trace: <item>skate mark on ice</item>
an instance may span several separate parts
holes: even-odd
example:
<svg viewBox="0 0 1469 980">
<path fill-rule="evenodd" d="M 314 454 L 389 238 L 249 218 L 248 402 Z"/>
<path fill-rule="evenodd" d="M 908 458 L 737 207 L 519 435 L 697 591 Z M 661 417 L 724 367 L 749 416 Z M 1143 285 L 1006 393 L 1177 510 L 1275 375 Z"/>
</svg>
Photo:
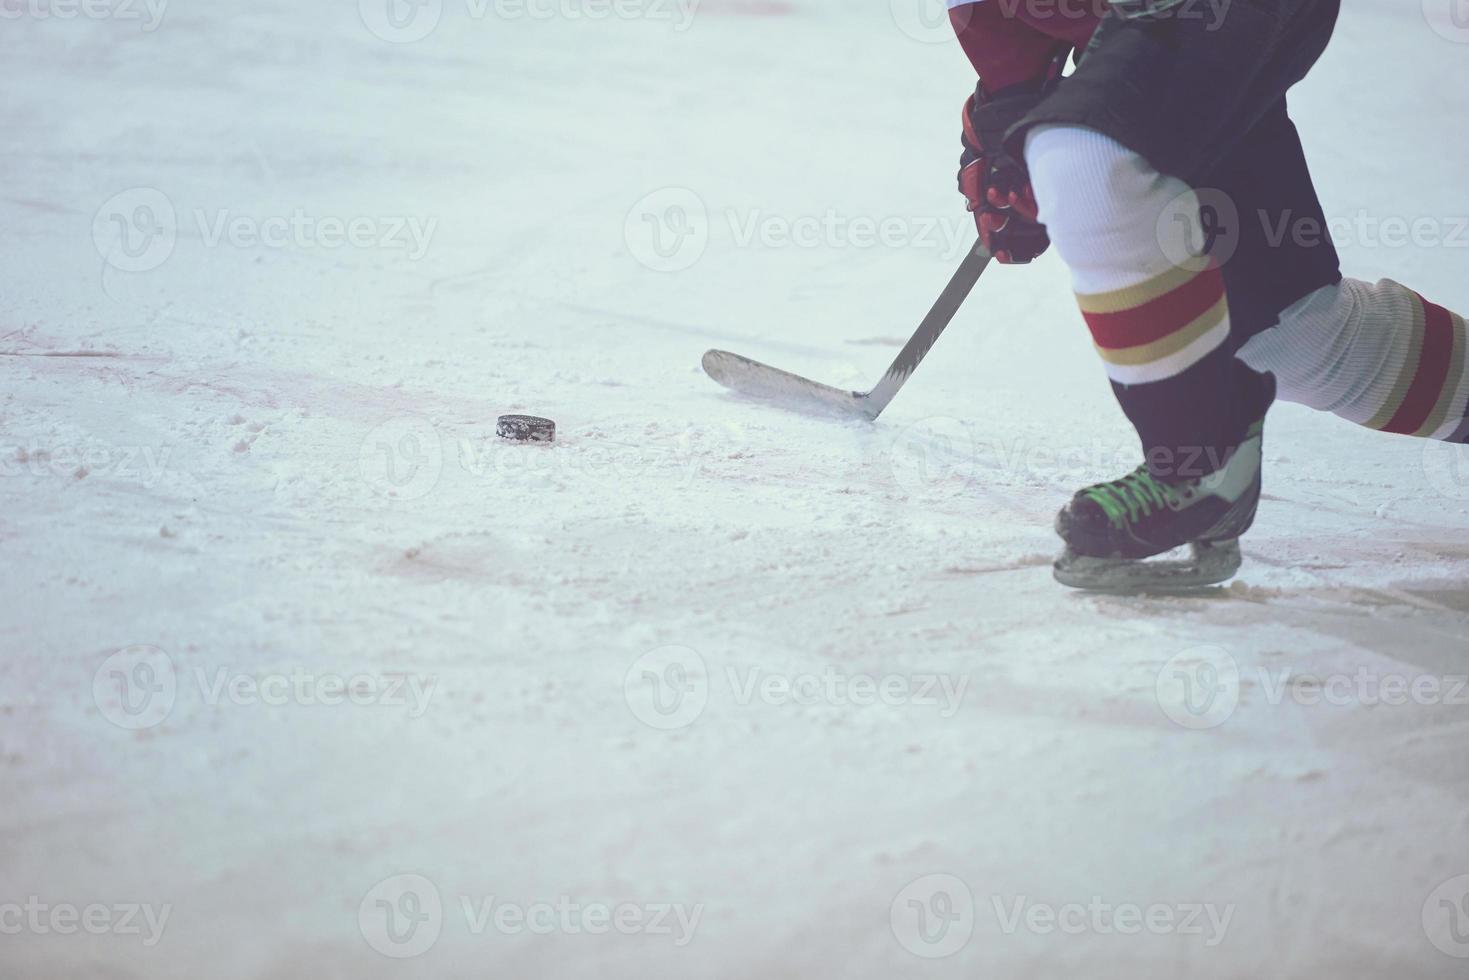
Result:
<svg viewBox="0 0 1469 980">
<path fill-rule="evenodd" d="M 1363 523 L 1389 521 L 1394 528 L 1403 529 L 1419 528 L 1436 532 L 1445 530 L 1442 524 L 1407 516 L 1394 516 L 1391 512 L 1395 506 L 1405 503 L 1421 503 L 1424 493 L 1412 494 L 1399 494 L 1374 506 L 1365 505 L 1356 497 L 1301 486 L 1292 488 L 1293 493 L 1289 496 L 1277 493 L 1262 493 L 1261 501 L 1301 508 L 1310 516 L 1324 513 L 1359 521 Z M 1379 490 L 1390 490 L 1381 484 L 1363 483 L 1359 485 Z M 1465 546 L 1466 556 L 1469 556 L 1469 546 Z"/>
<path fill-rule="evenodd" d="M 1020 557 L 1012 561 L 986 565 L 975 565 L 971 566 L 953 565 L 943 568 L 942 573 L 947 576 L 962 577 L 974 577 L 1000 573 L 1017 572 L 1039 567 L 1049 567 L 1055 559 L 1053 555 L 1033 554 Z"/>
<path fill-rule="evenodd" d="M 1469 617 L 1469 587 L 1462 583 L 1443 582 L 1443 587 L 1427 587 L 1431 584 L 1426 582 L 1421 584 L 1415 583 L 1414 587 L 1403 587 L 1400 591 L 1424 604 L 1426 608 L 1432 608 Z"/>
<path fill-rule="evenodd" d="M 0 351 L 0 356 L 17 357 L 87 358 L 108 358 L 138 360 L 161 362 L 168 359 L 159 356 L 141 355 L 132 355 L 111 351 L 76 350 L 74 351 Z"/>
<path fill-rule="evenodd" d="M 1430 602 L 1401 588 L 1335 588 L 1324 586 L 1290 590 L 1283 598 L 1267 602 L 1271 621 L 1279 628 L 1299 631 L 1344 648 L 1363 651 L 1442 676 L 1461 675 L 1469 671 L 1469 617 L 1451 608 Z M 1218 622 L 1244 628 L 1259 622 L 1260 612 L 1240 610 L 1240 616 L 1230 616 Z M 1460 595 L 1457 601 L 1469 602 L 1469 596 Z"/>
<path fill-rule="evenodd" d="M 522 566 L 514 549 L 498 536 L 479 533 L 456 533 L 433 538 L 404 549 L 387 561 L 383 567 L 385 573 L 399 577 L 434 580 L 476 578 L 517 578 L 516 569 Z"/>
<path fill-rule="evenodd" d="M 63 215 L 84 213 L 83 212 L 47 201 L 32 199 L 7 197 L 3 199 L 6 203 L 31 210 L 41 211 L 45 213 Z"/>
<path fill-rule="evenodd" d="M 425 416 L 447 425 L 488 423 L 492 431 L 495 416 L 493 400 L 450 396 L 424 391 L 412 391 L 390 386 L 333 380 L 322 375 L 267 368 L 201 363 L 191 365 L 188 377 L 152 368 L 137 373 L 133 365 L 173 362 L 171 358 L 145 355 L 107 357 L 108 367 L 68 366 L 65 358 L 40 359 L 35 363 L 73 375 L 80 371 L 93 378 L 130 387 L 144 386 L 174 396 L 193 391 L 207 391 L 253 409 L 299 408 L 341 419 L 368 421 L 387 416 Z"/>
<path fill-rule="evenodd" d="M 1353 590 L 1362 601 L 1383 606 L 1400 606 L 1430 613 L 1462 616 L 1469 611 L 1469 591 L 1449 589 L 1421 593 L 1417 590 L 1401 587 L 1382 586 L 1384 587 Z M 1438 600 L 1429 597 L 1437 594 Z"/>
</svg>

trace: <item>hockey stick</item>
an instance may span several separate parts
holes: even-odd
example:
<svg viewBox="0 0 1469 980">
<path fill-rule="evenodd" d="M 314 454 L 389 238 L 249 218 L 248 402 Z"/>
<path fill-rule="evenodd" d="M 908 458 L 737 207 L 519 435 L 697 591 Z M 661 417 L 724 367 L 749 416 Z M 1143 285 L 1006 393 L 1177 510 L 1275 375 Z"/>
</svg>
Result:
<svg viewBox="0 0 1469 980">
<path fill-rule="evenodd" d="M 815 382 L 739 355 L 720 350 L 708 350 L 702 358 L 703 369 L 716 382 L 741 394 L 787 402 L 800 407 L 823 408 L 847 415 L 875 420 L 892 400 L 952 320 L 992 259 L 981 243 L 976 242 L 913 335 L 876 386 L 867 392 L 846 391 Z"/>
</svg>

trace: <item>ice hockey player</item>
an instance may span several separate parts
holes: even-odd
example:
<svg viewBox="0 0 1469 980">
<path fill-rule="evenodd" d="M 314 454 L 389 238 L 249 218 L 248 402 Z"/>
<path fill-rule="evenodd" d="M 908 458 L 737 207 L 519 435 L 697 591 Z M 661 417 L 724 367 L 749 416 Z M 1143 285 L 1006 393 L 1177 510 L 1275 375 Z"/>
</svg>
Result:
<svg viewBox="0 0 1469 980">
<path fill-rule="evenodd" d="M 1055 576 L 1068 586 L 1117 591 L 1186 589 L 1228 580 L 1240 566 L 1238 538 L 1252 525 L 1261 491 L 1261 445 L 1266 412 L 1277 395 L 1379 430 L 1451 441 L 1469 441 L 1469 361 L 1464 320 L 1395 282 L 1344 280 L 1285 96 L 1321 56 L 1335 25 L 1340 0 L 990 0 L 953 4 L 950 19 L 981 80 L 964 110 L 960 187 L 988 248 L 1000 262 L 1028 263 L 1054 242 L 1121 407 L 1140 435 L 1145 462 L 1125 477 L 1083 489 L 1060 511 L 1055 525 L 1066 546 Z M 1193 547 L 1188 561 L 1143 561 L 1185 544 Z M 1074 49 L 1077 68 L 1062 78 L 1061 66 Z"/>
</svg>

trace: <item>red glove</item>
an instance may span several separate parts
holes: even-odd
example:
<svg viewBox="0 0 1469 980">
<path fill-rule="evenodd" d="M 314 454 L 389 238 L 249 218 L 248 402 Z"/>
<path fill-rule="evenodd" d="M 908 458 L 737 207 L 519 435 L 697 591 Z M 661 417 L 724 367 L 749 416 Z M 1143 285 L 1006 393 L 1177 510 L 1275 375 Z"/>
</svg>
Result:
<svg viewBox="0 0 1469 980">
<path fill-rule="evenodd" d="M 1024 118 L 1053 88 L 1060 75 L 1013 86 L 993 95 L 985 94 L 982 83 L 965 104 L 963 118 L 963 145 L 958 182 L 969 211 L 975 214 L 977 228 L 984 245 L 1000 263 L 1023 264 L 1032 261 L 1050 246 L 1044 226 L 1037 221 L 1038 209 L 1024 161 L 1005 147 L 1004 136 L 1009 129 Z"/>
</svg>

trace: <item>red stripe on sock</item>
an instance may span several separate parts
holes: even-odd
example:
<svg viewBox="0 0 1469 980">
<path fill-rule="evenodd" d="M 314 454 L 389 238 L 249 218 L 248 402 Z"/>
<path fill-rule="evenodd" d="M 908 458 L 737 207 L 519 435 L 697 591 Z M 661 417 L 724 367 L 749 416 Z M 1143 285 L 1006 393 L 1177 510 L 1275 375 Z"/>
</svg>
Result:
<svg viewBox="0 0 1469 980">
<path fill-rule="evenodd" d="M 1114 313 L 1083 313 L 1097 346 L 1107 349 L 1129 348 L 1154 343 L 1194 322 L 1216 304 L 1226 294 L 1222 273 L 1218 268 L 1210 267 L 1176 289 L 1138 307 Z"/>
<path fill-rule="evenodd" d="M 1425 335 L 1416 374 L 1402 405 L 1382 430 L 1400 434 L 1414 434 L 1426 423 L 1438 400 L 1448 376 L 1453 345 L 1453 322 L 1450 313 L 1445 309 L 1419 297 L 1425 311 Z"/>
</svg>

